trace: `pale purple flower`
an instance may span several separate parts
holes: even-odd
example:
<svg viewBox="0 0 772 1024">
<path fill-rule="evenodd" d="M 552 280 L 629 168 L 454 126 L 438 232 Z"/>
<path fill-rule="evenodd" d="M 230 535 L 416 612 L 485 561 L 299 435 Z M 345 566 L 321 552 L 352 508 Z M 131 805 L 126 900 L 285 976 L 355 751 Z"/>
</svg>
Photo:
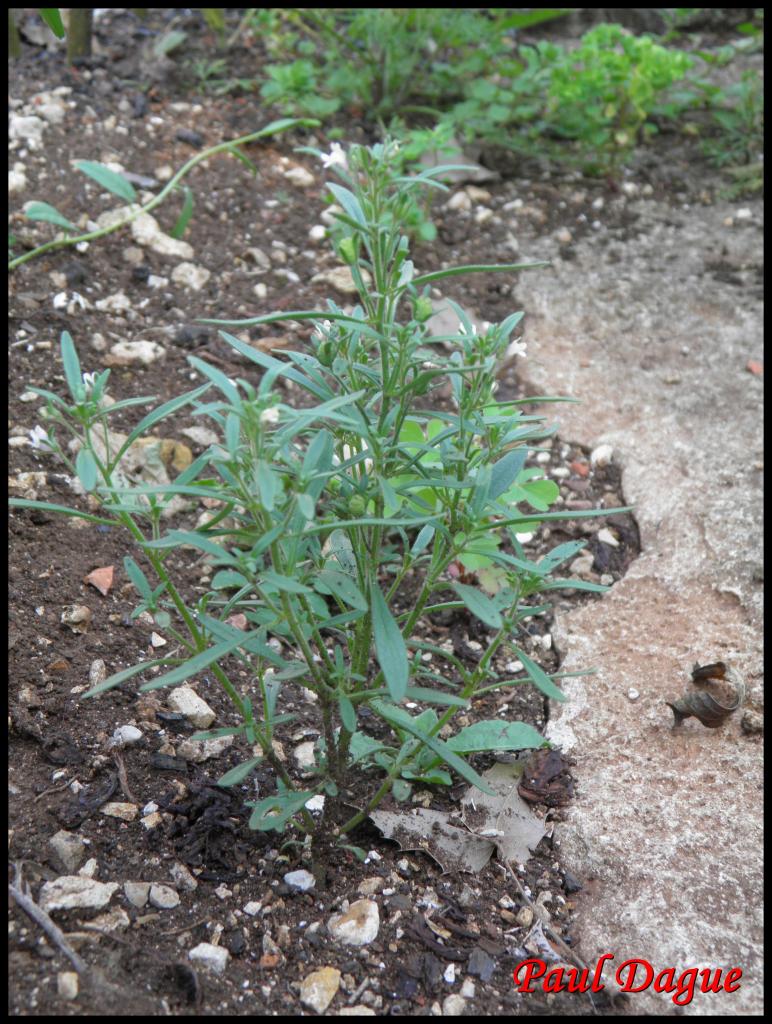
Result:
<svg viewBox="0 0 772 1024">
<path fill-rule="evenodd" d="M 32 447 L 38 450 L 52 450 L 51 442 L 45 429 L 41 425 L 36 425 L 33 429 L 29 431 L 30 443 Z"/>
</svg>

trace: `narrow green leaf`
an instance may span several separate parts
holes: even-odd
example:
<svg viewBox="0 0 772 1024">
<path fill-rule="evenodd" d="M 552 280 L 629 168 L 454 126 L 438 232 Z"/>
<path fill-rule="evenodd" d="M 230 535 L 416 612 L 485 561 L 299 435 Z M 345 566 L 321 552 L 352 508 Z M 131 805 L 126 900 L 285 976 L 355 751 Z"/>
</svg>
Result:
<svg viewBox="0 0 772 1024">
<path fill-rule="evenodd" d="M 266 461 L 260 460 L 257 464 L 255 471 L 255 479 L 259 492 L 261 502 L 263 506 L 268 512 L 274 509 L 276 496 L 279 490 L 279 479 Z"/>
<path fill-rule="evenodd" d="M 98 183 L 103 188 L 130 203 L 134 203 L 137 199 L 137 194 L 132 184 L 121 174 L 100 163 L 92 161 L 79 160 L 75 162 L 75 167 Z"/>
<path fill-rule="evenodd" d="M 168 664 L 168 659 L 159 659 L 154 661 L 142 662 L 114 674 L 102 682 L 86 692 L 83 696 L 88 698 L 102 693 L 119 685 L 128 679 L 141 672 L 159 665 Z"/>
<path fill-rule="evenodd" d="M 360 228 L 367 229 L 367 221 L 358 200 L 351 191 L 335 183 L 328 183 L 328 188 L 333 194 L 340 205 L 346 212 L 357 224 Z"/>
<path fill-rule="evenodd" d="M 330 569 L 323 569 L 314 579 L 314 589 L 325 595 L 332 594 L 352 607 L 367 611 L 369 606 L 367 601 L 349 575 Z"/>
<path fill-rule="evenodd" d="M 523 467 L 528 453 L 526 447 L 511 450 L 491 467 L 491 479 L 489 493 L 490 500 L 494 500 L 508 490 Z"/>
<path fill-rule="evenodd" d="M 59 8 L 55 9 L 38 9 L 39 14 L 45 23 L 51 30 L 57 38 L 61 39 L 65 37 L 65 28 L 61 16 Z"/>
<path fill-rule="evenodd" d="M 565 702 L 566 697 L 562 692 L 553 682 L 544 670 L 534 662 L 518 648 L 513 648 L 515 655 L 522 663 L 529 677 L 536 687 L 549 698 L 556 700 L 560 702 Z"/>
<path fill-rule="evenodd" d="M 241 588 L 250 582 L 240 572 L 226 569 L 216 573 L 212 580 L 211 585 L 213 589 L 230 589 Z"/>
<path fill-rule="evenodd" d="M 210 365 L 203 360 L 193 356 L 189 356 L 188 361 L 193 367 L 214 383 L 234 406 L 241 406 L 241 400 L 237 386 L 220 370 Z"/>
<path fill-rule="evenodd" d="M 341 720 L 345 728 L 352 734 L 356 731 L 357 718 L 355 709 L 350 700 L 344 695 L 340 695 L 338 699 L 338 704 Z"/>
<path fill-rule="evenodd" d="M 533 727 L 523 722 L 511 722 L 499 720 L 485 720 L 466 727 L 446 741 L 448 746 L 456 752 L 466 754 L 474 752 L 493 750 L 516 750 L 542 747 L 545 741 L 543 736 Z"/>
<path fill-rule="evenodd" d="M 430 736 L 419 729 L 412 718 L 405 712 L 398 708 L 388 705 L 381 701 L 373 701 L 372 706 L 375 711 L 392 724 L 410 733 L 427 746 L 462 777 L 468 782 L 489 795 L 496 794 L 475 771 L 445 743 L 435 736 Z"/>
<path fill-rule="evenodd" d="M 183 186 L 184 198 L 182 209 L 178 218 L 170 233 L 171 237 L 177 239 L 182 239 L 193 214 L 193 194 L 191 189 L 187 186 Z"/>
<path fill-rule="evenodd" d="M 79 404 L 83 399 L 85 392 L 79 360 L 72 338 L 67 331 L 63 331 L 60 340 L 61 355 L 66 379 L 73 400 Z"/>
<path fill-rule="evenodd" d="M 373 581 L 371 585 L 371 612 L 377 657 L 391 697 L 395 702 L 400 702 L 404 699 L 409 679 L 409 668 L 407 652 L 403 636 L 387 605 L 377 582 Z"/>
<path fill-rule="evenodd" d="M 140 688 L 143 692 L 160 688 L 177 685 L 185 681 L 231 653 L 237 648 L 244 645 L 248 637 L 256 635 L 241 633 L 240 637 L 222 642 L 195 656 L 176 668 L 150 683 L 145 684 Z"/>
<path fill-rule="evenodd" d="M 130 580 L 134 585 L 141 597 L 146 601 L 151 599 L 152 589 L 144 573 L 136 562 L 129 556 L 124 557 L 124 568 Z"/>
<path fill-rule="evenodd" d="M 25 205 L 24 210 L 25 216 L 30 219 L 53 223 L 58 226 L 62 227 L 71 232 L 77 232 L 77 227 L 59 212 L 56 208 L 49 204 L 41 201 L 32 201 Z"/>
<path fill-rule="evenodd" d="M 89 449 L 83 448 L 78 453 L 76 460 L 75 467 L 77 475 L 86 492 L 89 493 L 93 491 L 99 478 L 99 471 L 92 452 Z"/>
<path fill-rule="evenodd" d="M 489 272 L 518 272 L 524 270 L 545 267 L 550 265 L 548 261 L 538 261 L 530 263 L 495 265 L 467 265 L 429 273 L 414 278 L 412 283 L 414 287 L 420 288 L 429 283 L 448 277 L 472 273 Z"/>
<path fill-rule="evenodd" d="M 275 572 L 270 570 L 266 570 L 261 573 L 261 582 L 270 584 L 277 589 L 290 593 L 299 594 L 312 594 L 312 589 L 294 579 Z"/>
<path fill-rule="evenodd" d="M 423 687 L 413 686 L 408 686 L 406 693 L 406 697 L 413 701 L 417 701 L 445 706 L 468 707 L 470 702 L 466 699 L 438 690 Z"/>
<path fill-rule="evenodd" d="M 452 588 L 459 596 L 472 614 L 494 629 L 500 629 L 503 624 L 502 616 L 490 598 L 485 595 L 480 591 L 473 587 L 458 583 L 451 583 Z"/>
<path fill-rule="evenodd" d="M 96 524 L 112 526 L 121 526 L 119 522 L 104 517 L 98 516 L 75 509 L 53 503 L 35 501 L 27 499 L 15 498 L 9 498 L 9 506 L 20 508 L 31 508 L 59 513 L 76 518 L 81 518 Z"/>
<path fill-rule="evenodd" d="M 221 787 L 228 787 L 236 785 L 244 781 L 251 773 L 263 760 L 262 756 L 258 756 L 250 759 L 236 766 L 228 771 L 217 780 L 217 785 Z"/>
</svg>

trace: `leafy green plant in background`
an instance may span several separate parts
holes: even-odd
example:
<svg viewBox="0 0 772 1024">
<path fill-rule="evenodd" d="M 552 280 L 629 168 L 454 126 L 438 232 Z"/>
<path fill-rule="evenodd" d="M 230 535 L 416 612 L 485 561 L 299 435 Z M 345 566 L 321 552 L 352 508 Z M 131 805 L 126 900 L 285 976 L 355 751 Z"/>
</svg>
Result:
<svg viewBox="0 0 772 1024">
<path fill-rule="evenodd" d="M 635 36 L 616 24 L 601 24 L 584 35 L 575 50 L 547 43 L 519 47 L 518 57 L 523 63 L 513 65 L 504 78 L 478 80 L 471 85 L 469 98 L 448 116 L 468 138 L 481 137 L 518 151 L 552 157 L 561 162 L 576 162 L 588 173 L 615 174 L 639 140 L 642 132 L 656 130 L 647 120 L 665 91 L 686 74 L 693 62 L 687 54 L 661 46 L 648 36 Z"/>
<path fill-rule="evenodd" d="M 266 66 L 269 79 L 260 92 L 271 102 L 291 102 L 294 112 L 322 116 L 341 108 L 354 108 L 367 120 L 388 122 L 392 117 L 409 111 L 429 113 L 436 116 L 454 100 L 462 98 L 465 85 L 490 72 L 509 56 L 512 44 L 505 34 L 512 29 L 559 17 L 567 11 L 555 9 L 503 16 L 489 9 L 362 9 L 291 9 L 255 14 L 255 24 L 267 30 L 262 35 L 270 54 L 281 62 Z"/>
<path fill-rule="evenodd" d="M 478 331 L 458 305 L 458 331 L 438 337 L 429 330 L 431 285 L 464 273 L 515 272 L 542 264 L 461 267 L 421 274 L 412 263 L 402 222 L 414 191 L 439 185 L 442 167 L 405 177 L 393 143 L 322 155 L 339 182 L 328 185 L 341 210 L 335 249 L 357 286 L 360 301 L 354 309 L 296 310 L 258 316 L 240 326 L 293 320 L 313 324 L 312 351 L 267 355 L 223 330 L 222 338 L 263 373 L 260 380 L 232 379 L 194 355 L 188 361 L 207 383 L 152 410 L 120 444 L 107 425 L 117 410 L 154 401 L 140 398 L 109 404 L 104 396 L 110 372 L 83 374 L 72 339 L 65 332 L 60 349 L 70 398 L 33 388 L 46 402 L 43 424 L 32 431 L 33 444 L 57 454 L 101 510 L 87 513 L 48 503 L 14 499 L 13 506 L 45 509 L 127 529 L 153 578 L 130 556 L 124 566 L 146 609 L 179 647 L 176 654 L 125 668 L 88 692 L 92 697 L 150 670 L 142 691 L 178 685 L 208 670 L 231 699 L 239 723 L 196 736 L 239 735 L 252 749 L 249 757 L 219 779 L 222 786 L 243 785 L 262 761 L 273 767 L 277 789 L 252 803 L 251 828 L 283 832 L 292 826 L 319 844 L 348 843 L 348 835 L 389 792 L 404 800 L 415 781 L 449 784 L 454 774 L 487 792 L 489 788 L 467 760 L 475 752 L 541 746 L 542 736 L 524 723 L 480 722 L 452 732 L 453 716 L 486 691 L 529 681 L 550 698 L 564 699 L 554 680 L 526 655 L 518 638 L 526 622 L 546 610 L 538 595 L 559 587 L 603 591 L 594 584 L 552 578 L 555 570 L 578 553 L 582 543 L 561 544 L 538 561 L 529 560 L 518 536 L 544 522 L 605 512 L 549 511 L 558 491 L 524 466 L 529 448 L 552 432 L 524 408 L 541 399 L 496 402 L 496 373 L 502 359 L 525 353 L 522 341 L 511 339 L 522 313 Z M 184 407 L 209 420 L 221 438 L 167 486 L 126 484 L 119 467 L 131 443 Z M 282 691 L 305 687 L 315 696 L 320 735 L 313 770 L 298 788 L 276 755 L 272 740 L 294 714 L 282 711 Z M 479 664 L 468 668 L 452 652 L 428 642 L 420 626 L 432 612 L 463 609 L 489 627 L 489 640 Z M 211 590 L 191 605 L 172 577 L 167 556 L 187 550 L 213 567 Z M 193 529 L 167 529 L 164 514 L 174 499 L 209 499 L 210 521 Z M 492 667 L 497 651 L 520 658 L 526 678 L 501 678 Z M 284 404 L 274 388 L 281 377 L 304 396 L 298 408 Z M 375 715 L 387 737 L 377 741 L 364 726 Z M 320 822 L 305 805 L 322 794 L 326 798 Z M 441 381 L 451 381 L 451 404 L 435 400 Z M 251 682 L 237 688 L 230 658 Z M 355 779 L 370 784 L 368 796 L 350 792 Z M 483 588 L 477 581 L 486 568 L 494 571 Z"/>
<path fill-rule="evenodd" d="M 8 269 L 12 270 L 46 252 L 62 247 L 88 243 L 122 228 L 144 213 L 148 213 L 167 199 L 179 187 L 183 195 L 183 205 L 181 213 L 170 233 L 175 237 L 181 237 L 192 215 L 192 194 L 189 188 L 181 186 L 181 182 L 194 167 L 218 153 L 227 152 L 237 157 L 256 174 L 256 168 L 240 148 L 254 141 L 298 127 L 316 127 L 318 122 L 305 119 L 284 119 L 272 123 L 260 131 L 210 147 L 193 157 L 183 165 L 156 196 L 139 206 L 135 188 L 125 176 L 100 163 L 89 161 L 77 161 L 76 167 L 106 190 L 132 205 L 125 216 L 102 227 L 83 233 L 51 204 L 41 201 L 33 201 L 27 204 L 24 212 L 29 219 L 47 222 L 63 229 L 66 233 L 23 254 L 9 260 Z"/>
</svg>

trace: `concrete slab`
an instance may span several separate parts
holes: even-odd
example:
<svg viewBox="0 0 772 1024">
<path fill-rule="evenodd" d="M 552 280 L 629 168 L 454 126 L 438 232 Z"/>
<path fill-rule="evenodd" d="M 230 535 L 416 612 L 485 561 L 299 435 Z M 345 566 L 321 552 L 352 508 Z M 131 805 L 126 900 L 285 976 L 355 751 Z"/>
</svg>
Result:
<svg viewBox="0 0 772 1024">
<path fill-rule="evenodd" d="M 578 933 L 585 961 L 612 952 L 603 980 L 626 958 L 646 958 L 655 969 L 703 967 L 744 970 L 739 991 L 697 995 L 679 1014 L 762 1014 L 762 762 L 760 738 L 741 731 L 741 710 L 719 729 L 706 729 L 693 717 L 674 733 L 672 712 L 665 704 L 689 691 L 691 664 L 729 659 L 744 675 L 749 689 L 745 707 L 761 711 L 762 583 L 762 380 L 745 369 L 749 359 L 761 360 L 762 303 L 758 290 L 712 277 L 709 267 L 717 252 L 751 270 L 762 262 L 761 202 L 746 203 L 753 216 L 728 228 L 729 204 L 674 211 L 646 200 L 637 204 L 636 236 L 605 244 L 599 235 L 577 245 L 576 259 L 530 276 L 517 293 L 527 313 L 528 357 L 517 369 L 533 394 L 566 394 L 582 399 L 582 405 L 553 407 L 562 439 L 592 446 L 609 441 L 622 468 L 625 499 L 635 505 L 643 554 L 608 595 L 563 617 L 556 623 L 555 640 L 567 670 L 596 665 L 598 675 L 566 681 L 567 704 L 554 707 L 548 736 L 576 757 L 579 795 L 557 835 L 565 866 L 585 881 Z M 630 999 L 631 1014 L 673 1014 L 672 996 L 648 990 Z"/>
</svg>

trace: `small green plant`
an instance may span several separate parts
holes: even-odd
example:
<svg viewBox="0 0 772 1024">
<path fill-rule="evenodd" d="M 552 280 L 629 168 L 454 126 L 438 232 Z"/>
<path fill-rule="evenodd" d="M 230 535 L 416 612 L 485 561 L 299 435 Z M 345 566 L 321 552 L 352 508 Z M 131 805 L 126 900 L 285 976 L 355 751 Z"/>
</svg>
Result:
<svg viewBox="0 0 772 1024">
<path fill-rule="evenodd" d="M 656 130 L 649 118 L 666 90 L 686 74 L 694 61 L 686 54 L 661 46 L 648 36 L 634 36 L 618 25 L 601 24 L 583 36 L 577 49 L 570 51 L 549 42 L 519 48 L 517 62 L 511 62 L 502 75 L 474 81 L 466 101 L 458 105 L 448 117 L 468 137 L 482 137 L 518 151 L 546 156 L 560 162 L 578 163 L 586 173 L 614 175 L 644 133 Z"/>
<path fill-rule="evenodd" d="M 558 9 L 501 16 L 498 11 L 479 9 L 320 9 L 287 9 L 279 14 L 260 14 L 259 23 L 265 30 L 263 37 L 271 55 L 280 61 L 265 68 L 270 78 L 261 91 L 270 102 L 284 103 L 288 112 L 322 117 L 344 107 L 355 111 L 367 121 L 388 123 L 393 117 L 410 113 L 427 113 L 436 117 L 453 102 L 462 98 L 465 85 L 493 72 L 509 54 L 511 45 L 507 32 L 561 16 L 566 10 Z"/>
<path fill-rule="evenodd" d="M 501 361 L 526 351 L 513 336 L 522 313 L 478 330 L 458 305 L 459 330 L 449 335 L 432 335 L 430 287 L 465 273 L 521 271 L 541 264 L 470 266 L 419 274 L 411 259 L 402 221 L 417 189 L 439 186 L 440 167 L 407 178 L 392 143 L 324 154 L 324 163 L 339 179 L 328 186 L 342 211 L 334 249 L 357 285 L 360 301 L 354 309 L 296 310 L 259 316 L 239 326 L 292 320 L 312 324 L 311 352 L 288 351 L 276 359 L 223 330 L 222 339 L 263 372 L 260 380 L 233 379 L 196 356 L 188 359 L 206 382 L 151 411 L 119 445 L 107 427 L 116 410 L 153 400 L 104 401 L 109 372 L 83 375 L 71 336 L 62 335 L 61 352 L 70 398 L 33 388 L 46 402 L 44 425 L 33 430 L 32 443 L 57 454 L 101 507 L 99 514 L 15 498 L 13 506 L 50 510 L 128 529 L 147 568 L 128 556 L 124 565 L 145 609 L 179 646 L 177 655 L 144 662 L 119 671 L 87 693 L 91 698 L 151 669 L 142 691 L 177 685 L 210 671 L 232 702 L 238 722 L 195 737 L 239 735 L 251 751 L 219 780 L 221 786 L 243 786 L 262 761 L 273 767 L 277 790 L 251 802 L 250 827 L 346 846 L 352 831 L 390 792 L 404 800 L 414 782 L 449 785 L 454 774 L 488 793 L 488 786 L 467 760 L 475 752 L 539 747 L 545 741 L 526 723 L 491 720 L 452 730 L 453 717 L 484 692 L 529 681 L 550 698 L 564 699 L 554 679 L 529 658 L 518 639 L 526 621 L 546 610 L 538 596 L 559 587 L 603 591 L 594 584 L 553 578 L 554 570 L 577 554 L 583 543 L 563 543 L 537 561 L 528 560 L 520 535 L 544 522 L 605 512 L 549 511 L 558 489 L 525 464 L 530 447 L 553 432 L 524 408 L 536 400 L 496 402 L 496 374 Z M 221 438 L 166 487 L 128 485 L 120 474 L 121 459 L 135 440 L 185 406 L 209 419 Z M 311 690 L 320 726 L 314 768 L 300 784 L 291 778 L 272 745 L 278 731 L 294 717 L 284 707 L 284 690 Z M 470 667 L 420 628 L 434 612 L 463 610 L 486 626 L 490 635 L 480 662 Z M 169 570 L 168 555 L 182 550 L 206 559 L 214 571 L 210 591 L 190 605 Z M 173 498 L 206 499 L 212 518 L 195 529 L 165 529 L 164 513 Z M 493 670 L 494 655 L 509 650 L 524 666 L 526 678 L 502 678 Z M 274 388 L 281 377 L 304 396 L 297 408 L 284 403 Z M 437 388 L 450 380 L 452 401 L 437 402 Z M 321 821 L 306 805 L 324 795 Z M 248 684 L 236 687 L 233 669 L 247 670 Z M 374 715 L 384 739 L 367 731 Z"/>
<path fill-rule="evenodd" d="M 83 233 L 52 205 L 46 202 L 34 201 L 27 204 L 24 211 L 27 218 L 51 223 L 66 232 L 10 260 L 7 268 L 11 271 L 46 252 L 59 248 L 90 242 L 120 229 L 161 204 L 180 186 L 182 181 L 193 168 L 210 157 L 222 152 L 230 153 L 246 164 L 254 174 L 257 169 L 240 149 L 248 143 L 298 127 L 316 127 L 317 121 L 297 119 L 283 119 L 272 123 L 260 131 L 210 147 L 193 157 L 183 165 L 158 194 L 141 206 L 137 201 L 137 195 L 133 185 L 125 176 L 100 163 L 89 161 L 77 161 L 76 167 L 106 190 L 131 204 L 129 211 L 119 219 L 112 219 L 105 226 Z M 192 215 L 192 194 L 189 188 L 182 187 L 183 209 L 170 234 L 180 238 Z"/>
<path fill-rule="evenodd" d="M 749 70 L 744 72 L 739 82 L 725 88 L 714 98 L 711 110 L 713 125 L 716 134 L 703 142 L 704 152 L 715 166 L 742 165 L 758 161 L 764 146 L 764 101 L 762 80 L 757 72 Z"/>
</svg>

